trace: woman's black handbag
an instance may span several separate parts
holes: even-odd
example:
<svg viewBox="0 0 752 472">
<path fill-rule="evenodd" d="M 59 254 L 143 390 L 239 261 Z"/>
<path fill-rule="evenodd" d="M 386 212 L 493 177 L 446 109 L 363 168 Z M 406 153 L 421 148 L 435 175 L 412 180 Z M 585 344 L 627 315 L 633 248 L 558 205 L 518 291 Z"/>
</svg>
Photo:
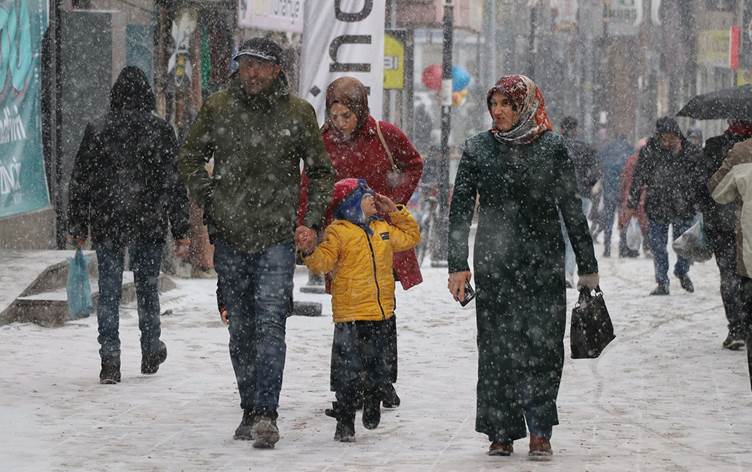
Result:
<svg viewBox="0 0 752 472">
<path fill-rule="evenodd" d="M 572 359 L 597 358 L 603 350 L 615 337 L 612 323 L 604 301 L 602 292 L 598 286 L 593 296 L 590 289 L 583 287 L 579 293 L 579 299 L 572 311 L 570 335 L 571 355 Z"/>
</svg>

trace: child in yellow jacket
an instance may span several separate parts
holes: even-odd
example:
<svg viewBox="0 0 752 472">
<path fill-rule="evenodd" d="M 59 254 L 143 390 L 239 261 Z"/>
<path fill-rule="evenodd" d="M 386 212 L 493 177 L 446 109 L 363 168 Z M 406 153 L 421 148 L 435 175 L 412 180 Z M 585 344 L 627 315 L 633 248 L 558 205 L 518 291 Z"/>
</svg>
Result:
<svg viewBox="0 0 752 472">
<path fill-rule="evenodd" d="M 336 394 L 334 414 L 337 420 L 335 440 L 347 442 L 354 440 L 355 405 L 358 398 L 363 397 L 363 425 L 369 429 L 377 428 L 380 420 L 380 408 L 383 389 L 389 382 L 384 349 L 384 321 L 394 316 L 395 284 L 392 267 L 393 253 L 407 250 L 416 246 L 420 240 L 420 229 L 406 207 L 396 205 L 388 197 L 374 193 L 363 179 L 343 179 L 335 184 L 333 202 L 335 220 L 327 227 L 322 242 L 316 246 L 316 240 L 301 237 L 297 238 L 298 247 L 303 252 L 305 265 L 314 273 L 331 273 L 333 278 L 331 287 L 333 316 L 335 325 L 331 364 L 331 385 Z"/>
</svg>

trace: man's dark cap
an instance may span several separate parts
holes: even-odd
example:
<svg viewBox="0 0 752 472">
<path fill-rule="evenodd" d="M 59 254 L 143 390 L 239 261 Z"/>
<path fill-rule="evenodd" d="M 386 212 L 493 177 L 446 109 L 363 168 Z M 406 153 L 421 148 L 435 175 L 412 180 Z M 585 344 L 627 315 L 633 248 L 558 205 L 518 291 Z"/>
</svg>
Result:
<svg viewBox="0 0 752 472">
<path fill-rule="evenodd" d="M 683 137 L 683 134 L 676 120 L 667 116 L 659 118 L 656 122 L 656 135 L 670 133 L 680 137 Z"/>
<path fill-rule="evenodd" d="M 243 42 L 238 51 L 233 58 L 233 60 L 238 61 L 240 57 L 245 56 L 255 57 L 256 58 L 278 64 L 282 63 L 283 50 L 277 43 L 270 39 L 266 38 L 253 38 Z"/>
<path fill-rule="evenodd" d="M 562 119 L 560 127 L 561 126 L 562 129 L 570 131 L 577 128 L 578 127 L 578 123 L 577 119 L 571 116 L 567 116 Z"/>
</svg>

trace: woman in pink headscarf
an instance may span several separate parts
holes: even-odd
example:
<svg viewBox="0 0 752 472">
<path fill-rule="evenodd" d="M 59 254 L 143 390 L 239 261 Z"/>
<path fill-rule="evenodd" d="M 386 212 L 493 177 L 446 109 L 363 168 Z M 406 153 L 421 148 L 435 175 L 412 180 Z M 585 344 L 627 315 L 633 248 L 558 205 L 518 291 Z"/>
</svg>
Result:
<svg viewBox="0 0 752 472">
<path fill-rule="evenodd" d="M 529 454 L 533 458 L 548 458 L 552 453 L 550 441 L 553 426 L 558 424 L 556 403 L 563 365 L 566 309 L 564 258 L 565 250 L 559 217 L 560 213 L 575 253 L 580 276 L 578 285 L 593 290 L 598 286 L 598 270 L 587 222 L 583 213 L 573 165 L 562 137 L 554 133 L 544 107 L 543 95 L 534 82 L 523 75 L 504 76 L 488 92 L 487 103 L 492 122 L 492 128 L 467 140 L 456 177 L 450 211 L 449 244 L 449 291 L 455 299 L 463 300 L 465 286 L 471 279 L 468 237 L 477 198 L 479 216 L 474 248 L 474 269 L 477 288 L 476 311 L 479 358 L 478 369 L 476 431 L 486 434 L 491 442 L 488 455 L 511 455 L 514 440 L 526 437 L 526 424 L 530 434 Z"/>
</svg>

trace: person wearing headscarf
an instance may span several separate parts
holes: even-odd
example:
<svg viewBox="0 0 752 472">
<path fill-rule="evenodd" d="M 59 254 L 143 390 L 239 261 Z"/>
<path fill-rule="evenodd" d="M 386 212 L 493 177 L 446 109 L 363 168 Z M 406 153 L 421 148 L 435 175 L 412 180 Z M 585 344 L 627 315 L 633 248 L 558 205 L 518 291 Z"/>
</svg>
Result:
<svg viewBox="0 0 752 472">
<path fill-rule="evenodd" d="M 471 279 L 468 237 L 476 203 L 479 199 L 477 230 L 474 245 L 474 267 L 477 296 L 476 300 L 478 367 L 476 431 L 486 434 L 491 442 L 488 455 L 510 455 L 513 451 L 513 441 L 526 437 L 526 423 L 530 434 L 529 455 L 534 458 L 546 458 L 552 454 L 550 439 L 553 427 L 558 421 L 556 402 L 563 368 L 566 309 L 564 258 L 565 249 L 559 219 L 561 215 L 574 250 L 579 274 L 578 286 L 582 289 L 595 289 L 599 284 L 598 268 L 572 162 L 562 137 L 554 132 L 546 112 L 542 93 L 532 80 L 522 75 L 503 76 L 487 93 L 487 104 L 492 120 L 492 128 L 467 139 L 457 173 L 449 216 L 449 291 L 456 300 L 464 299 L 464 287 Z"/>
<path fill-rule="evenodd" d="M 97 255 L 99 294 L 97 313 L 101 363 L 100 380 L 101 384 L 115 384 L 121 381 L 120 362 L 119 307 L 126 249 L 129 255 L 135 281 L 141 342 L 141 373 L 154 375 L 167 355 L 166 345 L 160 340 L 160 310 L 158 290 L 161 258 L 169 223 L 176 246 L 176 256 L 187 257 L 189 243 L 188 200 L 186 188 L 178 173 L 176 164 L 177 140 L 172 126 L 154 114 L 155 99 L 145 73 L 137 67 L 129 66 L 122 70 L 111 90 L 109 111 L 102 119 L 87 126 L 75 160 L 69 191 L 68 228 L 73 244 L 81 249 L 90 234 Z"/>
<path fill-rule="evenodd" d="M 366 87 L 357 79 L 348 76 L 338 78 L 329 84 L 326 91 L 326 120 L 322 128 L 322 138 L 333 165 L 337 181 L 348 178 L 365 179 L 375 192 L 389 197 L 397 204 L 406 205 L 419 183 L 423 169 L 423 160 L 410 141 L 400 129 L 390 123 L 375 119 L 370 113 Z M 397 407 L 401 401 L 392 385 L 397 381 L 398 365 L 396 316 L 387 319 L 387 361 L 391 381 L 385 389 L 383 401 L 385 407 Z M 422 277 L 415 250 L 394 253 L 393 267 L 397 279 L 405 290 L 422 282 Z"/>
</svg>

